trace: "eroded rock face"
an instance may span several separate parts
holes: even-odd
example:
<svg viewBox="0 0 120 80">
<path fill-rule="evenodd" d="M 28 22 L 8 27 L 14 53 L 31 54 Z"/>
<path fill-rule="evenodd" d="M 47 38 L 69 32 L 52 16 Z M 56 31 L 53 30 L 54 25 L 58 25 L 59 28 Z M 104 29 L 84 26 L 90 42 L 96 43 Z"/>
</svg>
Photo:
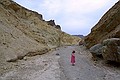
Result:
<svg viewBox="0 0 120 80">
<path fill-rule="evenodd" d="M 21 59 L 25 56 L 31 56 L 43 54 L 47 52 L 52 48 L 57 47 L 60 45 L 68 45 L 77 44 L 80 39 L 81 38 L 74 37 L 68 34 L 64 33 L 64 35 L 61 34 L 63 33 L 62 31 L 55 28 L 50 25 L 49 25 L 43 20 L 42 15 L 36 12 L 29 10 L 28 10 L 21 6 L 10 0 L 0 0 L 0 56 L 0 63 L 2 63 L 2 61 L 16 61 L 17 59 Z M 66 40 L 69 39 L 68 41 Z"/>
<path fill-rule="evenodd" d="M 104 59 L 104 60 L 113 61 L 120 62 L 120 49 L 119 51 L 120 47 L 120 38 L 109 38 L 111 39 L 107 39 L 100 43 L 95 45 L 90 48 L 90 52 L 92 53 L 93 57 L 97 59 L 99 57 L 100 59 L 100 57 Z"/>
<path fill-rule="evenodd" d="M 112 39 L 107 39 L 103 41 L 102 45 L 103 45 L 102 55 L 105 60 L 115 61 L 120 62 L 120 56 L 118 47 L 120 47 L 120 38 L 110 38 Z"/>
<path fill-rule="evenodd" d="M 92 29 L 90 34 L 85 37 L 85 39 L 86 47 L 89 48 L 96 44 L 100 43 L 104 40 L 110 38 L 120 38 L 120 1 L 119 1 L 106 13 L 100 20 Z"/>
<path fill-rule="evenodd" d="M 47 25 L 55 26 L 56 25 L 54 21 L 55 20 L 51 20 L 49 21 L 45 21 L 49 24 Z"/>
<path fill-rule="evenodd" d="M 120 42 L 119 43 L 120 35 L 120 1 L 119 1 L 106 13 L 105 13 L 98 23 L 91 29 L 91 33 L 86 36 L 84 40 L 85 42 L 86 47 L 89 49 L 90 49 L 91 53 L 92 53 L 93 57 L 98 57 L 96 56 L 102 55 L 102 57 L 106 60 L 115 61 L 120 62 L 119 48 Z"/>
<path fill-rule="evenodd" d="M 60 25 L 56 25 L 55 28 L 61 30 L 61 29 Z"/>
<path fill-rule="evenodd" d="M 54 20 L 48 20 L 50 21 L 46 21 L 48 25 L 50 25 L 56 28 L 57 29 L 61 30 L 61 29 L 60 25 L 56 25 Z"/>
<path fill-rule="evenodd" d="M 90 51 L 93 57 L 96 58 L 96 57 L 101 58 L 102 57 L 102 53 L 103 45 L 101 44 L 97 44 L 93 46 L 90 48 Z"/>
</svg>

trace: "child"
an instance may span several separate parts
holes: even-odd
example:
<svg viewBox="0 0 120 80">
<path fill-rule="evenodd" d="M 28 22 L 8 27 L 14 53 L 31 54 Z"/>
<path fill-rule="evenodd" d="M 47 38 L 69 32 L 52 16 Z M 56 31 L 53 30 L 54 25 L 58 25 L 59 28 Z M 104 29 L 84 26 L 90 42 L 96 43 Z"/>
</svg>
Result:
<svg viewBox="0 0 120 80">
<path fill-rule="evenodd" d="M 75 64 L 75 51 L 73 51 L 71 55 L 71 61 L 73 67 Z"/>
</svg>

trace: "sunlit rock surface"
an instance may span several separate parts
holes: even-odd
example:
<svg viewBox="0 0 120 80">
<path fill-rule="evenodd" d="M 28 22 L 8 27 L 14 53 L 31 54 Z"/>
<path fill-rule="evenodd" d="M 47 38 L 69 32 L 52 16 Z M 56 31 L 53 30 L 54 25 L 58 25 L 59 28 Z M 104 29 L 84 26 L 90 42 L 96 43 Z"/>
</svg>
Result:
<svg viewBox="0 0 120 80">
<path fill-rule="evenodd" d="M 91 53 L 92 53 L 93 57 L 98 57 L 96 56 L 102 55 L 102 57 L 106 60 L 115 61 L 120 62 L 119 48 L 120 40 L 119 41 L 120 37 L 120 1 L 118 1 L 112 8 L 107 11 L 96 25 L 91 29 L 91 33 L 86 36 L 84 40 L 85 42 L 85 46 L 90 49 Z"/>
<path fill-rule="evenodd" d="M 96 25 L 91 29 L 91 33 L 85 37 L 85 40 L 87 48 L 89 48 L 96 44 L 101 42 L 105 39 L 112 38 L 120 38 L 120 1 L 118 1 L 111 9 L 107 11 Z"/>
<path fill-rule="evenodd" d="M 0 63 L 2 63 L 2 61 L 16 61 L 17 59 L 21 59 L 25 57 L 23 56 L 32 56 L 36 55 L 43 54 L 49 51 L 53 48 L 60 46 L 67 45 L 72 45 L 77 44 L 80 39 L 81 38 L 74 37 L 61 31 L 60 29 L 56 29 L 56 28 L 50 25 L 43 19 L 42 15 L 38 13 L 27 9 L 14 2 L 10 0 L 0 0 Z M 60 27 L 61 26 L 57 27 L 60 28 Z"/>
</svg>

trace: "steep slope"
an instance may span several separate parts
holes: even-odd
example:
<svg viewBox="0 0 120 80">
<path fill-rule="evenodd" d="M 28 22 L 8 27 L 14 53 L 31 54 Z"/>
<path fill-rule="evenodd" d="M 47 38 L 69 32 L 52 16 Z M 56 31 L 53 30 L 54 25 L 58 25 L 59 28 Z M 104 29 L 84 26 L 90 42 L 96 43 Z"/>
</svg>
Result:
<svg viewBox="0 0 120 80">
<path fill-rule="evenodd" d="M 80 39 L 81 38 L 74 37 L 61 31 L 60 29 L 56 29 L 56 28 L 49 25 L 48 24 L 44 19 L 43 21 L 42 15 L 37 13 L 37 12 L 32 11 L 25 8 L 10 0 L 0 0 L 0 56 L 0 63 L 2 63 L 2 61 L 14 61 L 18 59 L 22 59 L 25 56 L 31 56 L 39 54 L 42 54 L 47 52 L 51 49 L 55 47 L 57 47 L 61 45 L 70 45 L 77 44 Z"/>
<path fill-rule="evenodd" d="M 95 60 L 99 58 L 103 59 L 107 61 L 109 61 L 120 62 L 120 1 L 119 1 L 106 13 L 100 20 L 92 29 L 90 34 L 86 36 L 84 42 L 85 40 L 85 44 L 88 49 L 89 47 L 91 54 L 92 52 L 93 58 L 94 60 L 95 58 Z"/>
<path fill-rule="evenodd" d="M 111 38 L 120 38 L 120 1 L 118 1 L 107 13 L 106 12 L 104 16 L 103 14 L 103 16 L 100 20 L 92 29 L 90 34 L 85 38 L 86 46 L 89 48 L 96 44 L 101 42 L 106 39 Z"/>
</svg>

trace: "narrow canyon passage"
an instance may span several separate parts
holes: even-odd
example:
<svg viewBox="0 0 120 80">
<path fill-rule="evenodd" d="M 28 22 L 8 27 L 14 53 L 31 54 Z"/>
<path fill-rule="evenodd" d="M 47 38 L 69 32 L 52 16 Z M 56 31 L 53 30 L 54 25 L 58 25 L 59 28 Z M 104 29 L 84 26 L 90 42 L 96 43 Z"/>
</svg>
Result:
<svg viewBox="0 0 120 80">
<path fill-rule="evenodd" d="M 62 72 L 61 76 L 61 80 L 120 80 L 120 70 L 114 69 L 116 68 L 111 68 L 103 65 L 103 64 L 98 63 L 98 64 L 94 62 L 91 58 L 92 56 L 89 51 L 84 48 L 84 46 L 67 46 L 69 47 L 64 47 L 63 49 L 63 47 L 58 50 L 58 52 L 60 55 L 59 63 L 60 63 L 61 68 Z M 71 54 L 74 49 L 76 52 L 75 54 L 76 58 L 76 62 L 75 66 L 73 66 L 70 64 L 70 60 Z"/>
<path fill-rule="evenodd" d="M 31 57 L 26 57 L 26 59 L 20 60 L 19 60 L 16 62 L 7 63 L 7 66 L 2 66 L 1 70 L 3 68 L 6 70 L 0 76 L 0 80 L 120 80 L 120 68 L 110 67 L 106 66 L 101 63 L 101 65 L 98 61 L 97 63 L 91 59 L 92 56 L 88 50 L 83 46 L 64 46 L 51 51 L 48 53 L 41 55 L 39 55 Z M 76 57 L 76 61 L 75 66 L 72 66 L 70 62 L 71 54 L 74 49 L 76 51 L 75 55 Z"/>
</svg>

